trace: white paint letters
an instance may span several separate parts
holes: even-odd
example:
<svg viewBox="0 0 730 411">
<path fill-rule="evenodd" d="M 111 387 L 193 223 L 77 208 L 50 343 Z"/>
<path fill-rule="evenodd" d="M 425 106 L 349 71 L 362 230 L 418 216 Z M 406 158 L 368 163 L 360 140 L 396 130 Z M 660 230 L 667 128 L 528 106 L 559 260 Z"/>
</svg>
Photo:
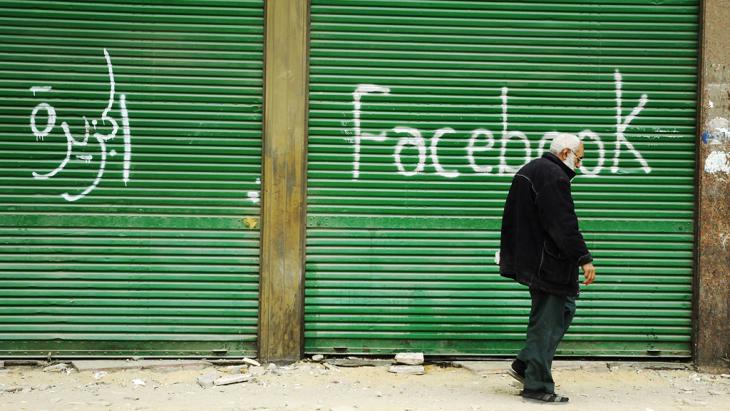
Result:
<svg viewBox="0 0 730 411">
<path fill-rule="evenodd" d="M 382 132 L 376 135 L 361 132 L 360 118 L 361 112 L 361 99 L 363 95 L 370 94 L 378 94 L 389 95 L 390 91 L 389 87 L 384 87 L 368 84 L 363 84 L 358 86 L 353 94 L 354 109 L 353 113 L 353 117 L 355 133 L 355 143 L 353 176 L 353 180 L 357 180 L 359 176 L 360 158 L 360 152 L 361 140 L 365 139 L 375 141 L 381 142 L 386 140 L 386 133 Z"/>
<path fill-rule="evenodd" d="M 33 178 L 39 180 L 46 180 L 52 178 L 66 167 L 70 160 L 75 147 L 87 147 L 91 133 L 90 128 L 94 129 L 93 136 L 100 148 L 99 167 L 94 181 L 78 194 L 62 193 L 61 197 L 70 202 L 76 201 L 86 196 L 96 188 L 103 177 L 107 160 L 107 143 L 115 137 L 119 130 L 119 123 L 110 115 L 115 99 L 115 84 L 112 63 L 108 51 L 103 49 L 108 71 L 110 90 L 107 104 L 100 116 L 101 124 L 108 124 L 112 127 L 108 134 L 99 131 L 100 123 L 96 118 L 90 123 L 84 115 L 84 134 L 83 139 L 75 139 L 67 122 L 62 122 L 61 127 L 66 139 L 67 144 L 65 157 L 56 168 L 46 173 L 32 172 Z M 30 128 L 37 140 L 41 141 L 50 134 L 56 123 L 56 110 L 46 102 L 37 105 L 30 114 Z M 122 126 L 124 151 L 123 162 L 123 179 L 125 186 L 130 180 L 131 148 L 131 136 L 125 95 L 120 95 L 120 112 L 122 119 Z M 41 110 L 45 111 L 47 115 L 46 126 L 40 131 L 38 127 L 36 117 Z M 30 88 L 34 96 L 38 92 L 49 92 L 53 89 L 49 86 L 35 86 Z M 93 159 L 92 154 L 78 154 L 74 157 L 86 163 L 90 163 Z M 116 149 L 108 152 L 108 157 L 113 157 L 117 154 Z"/>
<path fill-rule="evenodd" d="M 459 171 L 446 171 L 440 163 L 437 152 L 438 148 L 438 144 L 441 138 L 446 134 L 456 132 L 452 128 L 446 127 L 447 128 L 442 128 L 436 131 L 431 141 L 430 151 L 431 153 L 431 160 L 435 169 L 437 174 L 447 178 L 455 178 L 459 176 Z"/>
<path fill-rule="evenodd" d="M 490 130 L 482 129 L 477 129 L 472 132 L 466 149 L 467 153 L 467 159 L 474 172 L 481 174 L 488 174 L 492 171 L 492 166 L 481 166 L 477 165 L 474 153 L 487 152 L 491 150 L 495 143 L 493 135 Z M 475 147 L 478 141 L 480 136 L 486 137 L 486 145 L 482 147 Z"/>
<path fill-rule="evenodd" d="M 496 173 L 498 175 L 511 175 L 533 158 L 531 142 L 523 131 L 510 130 L 508 112 L 508 88 L 504 86 L 501 90 L 501 137 L 496 141 L 492 131 L 482 128 L 472 130 L 465 150 L 467 163 L 474 173 L 485 175 Z M 410 177 L 425 172 L 427 157 L 427 143 L 419 129 L 403 126 L 395 126 L 392 131 L 409 135 L 409 137 L 400 137 L 395 147 L 393 155 L 395 166 L 399 174 Z M 651 173 L 651 167 L 641 154 L 625 136 L 626 130 L 648 103 L 648 95 L 642 94 L 638 103 L 627 117 L 622 116 L 622 76 L 617 69 L 614 75 L 616 104 L 616 125 L 613 163 L 610 169 L 611 173 L 619 173 L 621 151 L 624 146 L 639 162 L 644 173 Z M 387 130 L 376 134 L 364 133 L 361 128 L 362 96 L 370 94 L 390 95 L 390 88 L 371 84 L 358 85 L 353 94 L 354 143 L 353 180 L 358 180 L 360 173 L 361 144 L 364 140 L 383 142 L 387 140 Z M 598 156 L 597 163 L 590 169 L 584 166 L 580 167 L 582 174 L 588 177 L 597 177 L 604 168 L 606 157 L 605 144 L 598 134 L 585 128 L 576 135 L 582 141 L 591 140 L 595 147 L 593 151 Z M 460 172 L 454 169 L 448 171 L 439 163 L 438 144 L 445 135 L 456 133 L 452 127 L 444 127 L 435 131 L 430 143 L 430 160 L 437 175 L 452 179 L 460 176 Z M 507 165 L 507 151 L 511 142 L 522 142 L 524 153 L 522 163 L 518 165 Z M 414 146 L 418 152 L 418 162 L 414 169 L 407 170 L 402 162 L 401 154 L 407 146 Z M 541 156 L 547 149 L 554 138 L 565 133 L 551 131 L 543 134 L 536 147 L 537 156 Z M 477 154 L 488 153 L 498 149 L 494 145 L 500 144 L 497 170 L 492 166 L 477 160 Z M 712 163 L 711 169 L 723 169 L 723 166 Z"/>
<path fill-rule="evenodd" d="M 638 116 L 645 106 L 648 101 L 648 95 L 642 94 L 638 105 L 634 108 L 629 116 L 622 120 L 622 76 L 617 69 L 614 74 L 616 89 L 616 141 L 614 159 L 611 169 L 612 174 L 619 172 L 619 159 L 622 145 L 626 145 L 630 152 L 635 155 L 645 173 L 650 173 L 651 169 L 646 161 L 630 142 L 625 138 L 624 133 L 631 121 Z"/>
<path fill-rule="evenodd" d="M 501 95 L 502 105 L 502 143 L 500 159 L 499 173 L 500 175 L 513 174 L 517 172 L 521 166 L 513 167 L 506 164 L 506 153 L 509 140 L 515 138 L 523 141 L 525 148 L 525 155 L 523 165 L 531 160 L 531 152 L 530 143 L 525 133 L 518 131 L 508 131 L 508 88 L 503 86 Z"/>
<path fill-rule="evenodd" d="M 405 176 L 413 176 L 423 171 L 425 167 L 426 155 L 426 149 L 425 142 L 421 135 L 419 130 L 407 127 L 396 127 L 393 132 L 400 133 L 406 133 L 411 135 L 411 138 L 404 137 L 399 139 L 395 149 L 394 155 L 395 163 L 399 173 Z M 416 147 L 418 151 L 418 163 L 414 171 L 406 171 L 401 160 L 401 152 L 408 144 Z"/>
</svg>

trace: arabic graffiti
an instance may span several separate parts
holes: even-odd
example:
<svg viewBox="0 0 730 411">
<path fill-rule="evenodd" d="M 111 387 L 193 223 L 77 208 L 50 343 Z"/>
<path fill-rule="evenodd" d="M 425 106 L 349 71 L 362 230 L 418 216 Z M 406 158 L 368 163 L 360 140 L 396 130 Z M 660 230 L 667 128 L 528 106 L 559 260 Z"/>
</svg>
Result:
<svg viewBox="0 0 730 411">
<path fill-rule="evenodd" d="M 84 125 L 84 137 L 80 140 L 74 137 L 67 122 L 62 122 L 61 127 L 66 138 L 67 147 L 66 156 L 56 168 L 46 173 L 32 172 L 33 178 L 39 180 L 49 180 L 63 170 L 71 160 L 74 147 L 87 147 L 91 133 L 90 128 L 94 129 L 93 137 L 97 141 L 100 150 L 99 159 L 99 167 L 95 178 L 91 184 L 78 194 L 62 193 L 61 197 L 70 202 L 77 201 L 92 192 L 98 185 L 103 177 L 107 162 L 107 157 L 113 157 L 117 155 L 116 150 L 112 149 L 107 154 L 107 142 L 114 139 L 120 128 L 117 120 L 110 116 L 115 99 L 115 84 L 112 63 L 108 51 L 104 48 L 104 53 L 108 70 L 110 89 L 108 102 L 100 116 L 101 124 L 97 119 L 93 119 L 90 124 L 87 118 L 83 115 Z M 37 141 L 43 141 L 53 130 L 57 120 L 55 108 L 43 101 L 32 110 L 30 118 L 30 128 Z M 125 94 L 120 94 L 119 99 L 119 109 L 121 117 L 124 150 L 123 159 L 123 171 L 122 178 L 125 186 L 130 182 L 130 168 L 132 151 L 129 119 Z M 47 118 L 44 129 L 39 129 L 36 118 L 40 111 L 45 111 Z M 35 86 L 30 88 L 34 96 L 39 92 L 52 92 L 52 86 Z M 93 160 L 93 156 L 89 154 L 76 154 L 75 158 L 89 164 Z M 99 126 L 108 124 L 112 127 L 108 135 L 98 131 Z"/>
</svg>

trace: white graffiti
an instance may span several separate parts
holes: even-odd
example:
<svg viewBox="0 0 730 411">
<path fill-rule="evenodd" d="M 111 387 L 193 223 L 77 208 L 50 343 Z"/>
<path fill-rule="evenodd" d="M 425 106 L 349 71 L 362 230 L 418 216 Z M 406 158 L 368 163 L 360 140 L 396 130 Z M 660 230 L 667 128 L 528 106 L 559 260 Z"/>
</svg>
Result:
<svg viewBox="0 0 730 411">
<path fill-rule="evenodd" d="M 495 143 L 493 135 L 491 131 L 486 129 L 477 129 L 472 132 L 466 149 L 467 153 L 467 159 L 474 172 L 482 174 L 488 174 L 492 171 L 492 166 L 480 166 L 476 164 L 474 153 L 487 152 L 491 150 Z M 486 137 L 487 144 L 482 147 L 475 147 L 476 143 L 481 135 Z"/>
<path fill-rule="evenodd" d="M 394 152 L 395 164 L 400 174 L 407 176 L 413 176 L 418 174 L 425 169 L 426 151 L 425 141 L 422 137 L 418 129 L 406 127 L 395 127 L 393 131 L 396 133 L 406 133 L 411 135 L 411 138 L 404 137 L 399 139 Z M 418 156 L 419 160 L 416 169 L 413 171 L 406 171 L 401 161 L 401 151 L 408 145 L 415 146 L 418 150 L 419 155 Z"/>
<path fill-rule="evenodd" d="M 354 139 L 345 139 L 354 145 L 353 166 L 353 180 L 359 180 L 362 141 L 385 142 L 388 138 L 388 132 L 409 135 L 398 139 L 393 153 L 394 163 L 398 173 L 408 177 L 417 175 L 425 171 L 428 157 L 437 175 L 452 179 L 462 175 L 456 170 L 446 170 L 441 164 L 438 153 L 438 144 L 445 135 L 457 132 L 449 126 L 435 130 L 429 146 L 420 129 L 404 126 L 399 126 L 373 134 L 362 131 L 361 121 L 363 96 L 371 94 L 390 96 L 390 87 L 369 84 L 360 84 L 352 94 L 353 104 Z M 500 95 L 501 105 L 501 134 L 496 141 L 492 131 L 482 128 L 472 130 L 465 150 L 467 163 L 475 174 L 489 175 L 495 173 L 499 175 L 511 175 L 533 158 L 532 144 L 525 132 L 509 129 L 509 89 L 502 86 Z M 614 74 L 616 109 L 615 141 L 613 161 L 609 171 L 614 174 L 620 171 L 621 154 L 623 149 L 632 154 L 639 163 L 643 172 L 649 174 L 652 169 L 642 155 L 626 137 L 625 133 L 631 123 L 641 112 L 649 101 L 647 94 L 642 94 L 637 104 L 628 116 L 623 117 L 623 82 L 621 73 L 617 69 Z M 581 141 L 589 140 L 596 145 L 597 163 L 591 168 L 580 166 L 581 173 L 588 177 L 596 177 L 603 171 L 606 160 L 606 149 L 600 135 L 588 129 L 584 129 L 576 135 Z M 520 165 L 507 165 L 507 148 L 511 142 L 521 142 L 524 147 L 524 157 Z M 413 146 L 418 151 L 418 163 L 408 171 L 402 161 L 402 153 L 407 146 Z M 542 156 L 552 140 L 564 132 L 551 131 L 543 134 L 536 147 L 537 157 Z M 477 155 L 495 151 L 499 152 L 498 169 L 490 165 L 479 165 Z M 427 146 L 431 148 L 427 159 Z"/>
<path fill-rule="evenodd" d="M 650 173 L 651 169 L 641 155 L 625 137 L 624 133 L 631 121 L 638 116 L 648 102 L 648 97 L 645 93 L 641 95 L 639 103 L 632 111 L 629 116 L 622 120 L 622 76 L 617 69 L 614 75 L 616 87 L 616 142 L 614 160 L 611 170 L 612 173 L 617 173 L 619 169 L 619 157 L 621 153 L 621 148 L 624 144 L 634 154 L 642 166 L 645 173 Z"/>
<path fill-rule="evenodd" d="M 502 125 L 502 145 L 500 157 L 499 175 L 509 174 L 513 174 L 517 172 L 521 166 L 514 167 L 506 165 L 506 155 L 507 145 L 510 139 L 515 138 L 523 141 L 525 145 L 525 156 L 523 165 L 530 161 L 531 157 L 531 152 L 530 143 L 525 133 L 518 131 L 508 131 L 508 87 L 503 87 L 501 91 Z"/>
<path fill-rule="evenodd" d="M 355 146 L 354 159 L 353 179 L 357 180 L 359 176 L 360 152 L 361 141 L 364 139 L 380 142 L 385 141 L 387 137 L 384 131 L 376 135 L 369 134 L 361 132 L 360 122 L 361 104 L 361 99 L 364 94 L 377 94 L 390 95 L 390 88 L 369 84 L 363 84 L 358 86 L 353 93 L 354 113 L 354 117 L 353 117 L 355 133 L 354 142 Z"/>
<path fill-rule="evenodd" d="M 705 160 L 704 171 L 712 174 L 719 173 L 723 173 L 730 174 L 730 153 L 722 151 L 713 150 L 708 156 Z"/>
<path fill-rule="evenodd" d="M 431 141 L 430 150 L 431 160 L 435 169 L 437 174 L 447 178 L 454 178 L 459 176 L 459 171 L 448 171 L 444 169 L 440 163 L 437 152 L 438 148 L 437 147 L 439 142 L 442 137 L 446 134 L 454 133 L 456 130 L 446 127 L 448 128 L 443 128 L 436 131 Z"/>
<path fill-rule="evenodd" d="M 260 202 L 260 192 L 258 191 L 249 191 L 248 193 L 247 191 L 247 196 L 252 203 L 255 204 L 259 204 Z M 262 179 L 258 178 L 256 180 L 256 185 L 260 186 L 261 180 Z"/>
<path fill-rule="evenodd" d="M 114 139 L 119 130 L 119 123 L 110 115 L 115 99 L 115 85 L 112 63 L 108 51 L 103 49 L 108 71 L 110 90 L 107 104 L 100 116 L 101 123 L 95 118 L 90 123 L 84 115 L 84 134 L 83 139 L 79 140 L 74 137 L 67 122 L 62 122 L 61 127 L 66 138 L 66 156 L 56 168 L 46 173 L 32 172 L 33 178 L 39 180 L 46 180 L 55 176 L 67 166 L 76 147 L 84 147 L 88 146 L 92 126 L 94 130 L 93 136 L 100 148 L 99 161 L 99 168 L 93 182 L 78 194 L 62 193 L 61 197 L 70 202 L 76 201 L 86 196 L 96 188 L 103 177 L 107 161 L 107 142 Z M 39 104 L 32 110 L 30 118 L 30 127 L 37 141 L 42 141 L 53 131 L 57 119 L 55 108 L 44 102 Z M 126 104 L 126 96 L 122 94 L 119 98 L 119 107 L 122 120 L 122 126 L 124 153 L 123 160 L 123 181 L 126 186 L 130 180 L 130 170 L 132 150 L 128 111 Z M 46 126 L 41 131 L 37 125 L 37 115 L 42 109 L 47 114 Z M 36 86 L 29 88 L 35 97 L 38 92 L 49 92 L 53 90 L 50 86 Z M 90 164 L 94 155 L 88 154 L 76 154 L 74 158 Z M 108 134 L 97 131 L 101 124 L 105 125 L 109 124 L 112 128 Z M 108 154 L 111 158 L 117 155 L 116 150 L 110 150 Z"/>
</svg>

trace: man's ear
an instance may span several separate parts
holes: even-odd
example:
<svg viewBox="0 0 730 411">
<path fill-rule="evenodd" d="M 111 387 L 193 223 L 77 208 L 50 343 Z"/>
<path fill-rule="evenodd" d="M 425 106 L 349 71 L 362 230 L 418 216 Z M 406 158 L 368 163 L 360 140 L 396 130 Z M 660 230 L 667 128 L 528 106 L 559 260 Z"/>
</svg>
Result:
<svg viewBox="0 0 730 411">
<path fill-rule="evenodd" d="M 559 159 L 562 161 L 566 160 L 570 152 L 570 149 L 568 148 L 564 148 L 558 155 Z"/>
</svg>

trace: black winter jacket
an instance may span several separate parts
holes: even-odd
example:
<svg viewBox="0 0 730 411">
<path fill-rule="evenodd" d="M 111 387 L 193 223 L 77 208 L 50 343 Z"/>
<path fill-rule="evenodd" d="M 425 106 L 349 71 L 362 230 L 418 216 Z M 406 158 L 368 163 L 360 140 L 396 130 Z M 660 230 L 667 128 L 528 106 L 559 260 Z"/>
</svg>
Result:
<svg viewBox="0 0 730 411">
<path fill-rule="evenodd" d="M 571 180 L 576 174 L 557 157 L 551 153 L 546 153 L 541 157 L 530 162 L 520 169 L 514 177 L 505 205 L 502 222 L 500 256 L 500 274 L 525 285 L 558 295 L 576 296 L 579 290 L 578 279 L 578 271 L 579 267 L 592 261 L 592 257 L 587 248 L 579 227 L 571 192 Z"/>
</svg>

